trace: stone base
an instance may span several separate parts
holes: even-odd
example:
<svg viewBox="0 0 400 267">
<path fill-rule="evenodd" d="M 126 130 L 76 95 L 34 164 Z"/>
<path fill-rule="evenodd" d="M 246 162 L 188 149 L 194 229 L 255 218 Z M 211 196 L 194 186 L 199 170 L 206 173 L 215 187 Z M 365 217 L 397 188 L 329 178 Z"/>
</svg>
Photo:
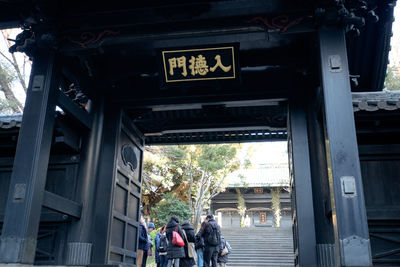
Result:
<svg viewBox="0 0 400 267">
<path fill-rule="evenodd" d="M 89 264 L 90 264 L 91 257 L 92 245 L 91 243 L 71 242 L 67 244 L 67 249 L 66 264 L 69 266 L 85 266 Z"/>
</svg>

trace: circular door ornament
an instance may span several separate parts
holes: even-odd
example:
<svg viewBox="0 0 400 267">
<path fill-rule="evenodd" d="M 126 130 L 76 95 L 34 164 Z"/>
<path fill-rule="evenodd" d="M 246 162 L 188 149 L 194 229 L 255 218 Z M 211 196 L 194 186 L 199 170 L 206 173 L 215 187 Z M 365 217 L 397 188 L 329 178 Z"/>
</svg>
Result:
<svg viewBox="0 0 400 267">
<path fill-rule="evenodd" d="M 138 166 L 138 162 L 136 154 L 134 148 L 130 145 L 124 145 L 122 148 L 121 152 L 122 158 L 123 161 L 126 166 L 129 166 L 132 171 L 135 171 Z"/>
</svg>

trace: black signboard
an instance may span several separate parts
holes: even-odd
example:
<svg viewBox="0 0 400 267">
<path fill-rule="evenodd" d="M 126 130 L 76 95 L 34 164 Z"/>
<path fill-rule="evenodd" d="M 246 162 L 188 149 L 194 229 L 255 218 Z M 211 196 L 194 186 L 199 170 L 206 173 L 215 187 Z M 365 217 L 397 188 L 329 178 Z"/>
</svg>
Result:
<svg viewBox="0 0 400 267">
<path fill-rule="evenodd" d="M 236 65 L 235 58 L 235 46 L 224 46 L 222 47 L 203 48 L 191 49 L 183 49 L 177 50 L 161 51 L 162 57 L 164 80 L 165 83 L 171 83 L 189 81 L 199 81 L 225 79 L 236 79 L 238 66 Z"/>
</svg>

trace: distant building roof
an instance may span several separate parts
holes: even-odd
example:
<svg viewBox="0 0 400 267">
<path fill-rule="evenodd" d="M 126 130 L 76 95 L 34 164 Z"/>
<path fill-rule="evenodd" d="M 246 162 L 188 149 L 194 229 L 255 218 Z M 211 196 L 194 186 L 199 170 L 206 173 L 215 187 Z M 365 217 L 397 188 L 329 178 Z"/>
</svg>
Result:
<svg viewBox="0 0 400 267">
<path fill-rule="evenodd" d="M 290 184 L 289 169 L 288 164 L 272 164 L 266 166 L 262 168 L 258 168 L 244 169 L 238 170 L 228 175 L 226 179 L 228 180 L 228 187 L 234 188 L 237 187 L 282 187 L 289 186 Z"/>
<path fill-rule="evenodd" d="M 8 115 L 0 115 L 0 129 L 8 129 L 16 127 L 20 128 L 19 127 L 21 126 L 22 118 L 22 114 L 12 114 Z"/>
</svg>

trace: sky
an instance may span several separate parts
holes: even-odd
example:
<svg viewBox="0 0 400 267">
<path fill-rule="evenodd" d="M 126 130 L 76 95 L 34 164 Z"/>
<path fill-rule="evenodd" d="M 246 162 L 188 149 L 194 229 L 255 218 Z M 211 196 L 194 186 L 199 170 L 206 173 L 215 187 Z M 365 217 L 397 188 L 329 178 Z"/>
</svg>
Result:
<svg viewBox="0 0 400 267">
<path fill-rule="evenodd" d="M 243 143 L 242 155 L 239 155 L 240 158 L 244 158 L 247 150 L 250 149 L 249 158 L 253 167 L 256 167 L 263 164 L 286 163 L 287 165 L 288 161 L 287 146 L 287 141 L 275 141 L 273 142 L 265 142 L 247 143 Z"/>
</svg>

